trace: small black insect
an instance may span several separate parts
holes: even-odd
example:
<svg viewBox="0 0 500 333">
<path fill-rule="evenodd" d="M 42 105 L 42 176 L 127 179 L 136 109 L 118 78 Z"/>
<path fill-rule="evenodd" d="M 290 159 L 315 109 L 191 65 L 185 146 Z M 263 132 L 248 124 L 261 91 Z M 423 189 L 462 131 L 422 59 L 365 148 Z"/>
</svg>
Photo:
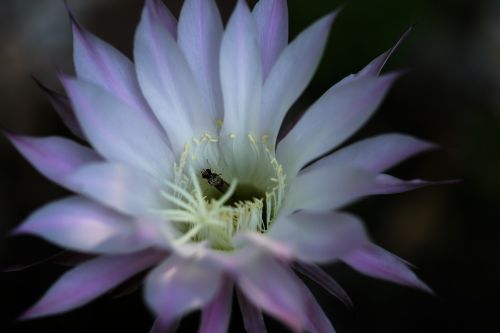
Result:
<svg viewBox="0 0 500 333">
<path fill-rule="evenodd" d="M 208 183 L 222 193 L 224 193 L 229 189 L 229 185 L 221 176 L 221 174 L 218 174 L 211 171 L 211 169 L 202 169 L 201 174 L 203 179 L 206 179 Z"/>
</svg>

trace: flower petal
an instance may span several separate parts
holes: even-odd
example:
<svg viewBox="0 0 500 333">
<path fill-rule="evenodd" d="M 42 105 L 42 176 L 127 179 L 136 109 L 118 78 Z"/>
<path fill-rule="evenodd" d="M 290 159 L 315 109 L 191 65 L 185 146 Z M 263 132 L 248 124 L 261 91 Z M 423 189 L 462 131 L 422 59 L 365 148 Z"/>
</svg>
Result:
<svg viewBox="0 0 500 333">
<path fill-rule="evenodd" d="M 318 266 L 314 264 L 309 264 L 298 262 L 294 264 L 293 268 L 302 274 L 306 276 L 318 284 L 331 294 L 337 298 L 344 303 L 344 305 L 351 307 L 354 306 L 351 299 L 345 290 L 341 287 L 339 283 L 333 279 L 330 275 Z"/>
<path fill-rule="evenodd" d="M 77 171 L 68 176 L 68 181 L 77 192 L 83 194 L 123 213 L 135 216 L 149 216 L 153 214 L 155 209 L 162 207 L 162 201 L 158 182 L 147 174 L 138 170 L 118 164 L 108 163 L 94 163 L 81 168 Z"/>
<path fill-rule="evenodd" d="M 238 288 L 237 291 L 238 301 L 243 319 L 245 330 L 248 333 L 266 333 L 267 331 L 266 329 L 262 311 L 252 304 L 242 292 Z"/>
<path fill-rule="evenodd" d="M 436 147 L 436 145 L 407 135 L 394 133 L 380 135 L 365 139 L 350 145 L 337 151 L 313 164 L 314 167 L 327 166 L 331 167 L 340 166 L 348 166 L 375 172 L 382 172 L 394 166 L 404 160 L 419 153 Z"/>
<path fill-rule="evenodd" d="M 180 15 L 178 37 L 178 43 L 185 56 L 193 74 L 199 89 L 204 99 L 204 109 L 200 112 L 207 112 L 211 115 L 212 119 L 222 119 L 223 108 L 221 86 L 219 74 L 219 61 L 220 47 L 223 31 L 223 24 L 218 10 L 214 0 L 187 0 L 184 4 Z"/>
<path fill-rule="evenodd" d="M 166 28 L 161 19 L 163 14 L 167 10 L 160 1 L 148 0 L 144 8 L 140 22 L 135 35 L 134 55 L 139 83 L 144 94 L 154 113 L 166 131 L 174 149 L 179 153 L 194 136 L 199 136 L 205 133 L 215 134 L 215 119 L 211 118 L 209 113 L 199 112 L 204 110 L 201 97 L 188 63 L 174 38 Z"/>
<path fill-rule="evenodd" d="M 67 176 L 82 166 L 102 160 L 94 151 L 77 143 L 67 139 L 59 137 L 46 137 L 40 138 L 4 133 L 22 155 L 42 174 L 52 181 L 67 188 L 72 189 L 71 185 L 67 182 Z"/>
<path fill-rule="evenodd" d="M 258 45 L 258 38 L 254 20 L 245 1 L 239 0 L 237 5 L 228 23 L 222 39 L 220 59 L 220 72 L 224 105 L 224 120 L 223 129 L 226 135 L 234 134 L 243 135 L 245 139 L 251 131 L 254 135 L 258 133 L 258 112 L 261 100 L 262 80 L 261 58 Z"/>
<path fill-rule="evenodd" d="M 314 296 L 310 291 L 305 284 L 301 282 L 302 292 L 303 290 L 303 296 L 305 300 L 305 306 L 310 327 L 309 330 L 310 333 L 335 333 L 335 330 L 332 325 L 330 321 L 316 300 Z"/>
<path fill-rule="evenodd" d="M 156 319 L 149 333 L 172 333 L 176 332 L 178 328 L 180 323 L 180 319 L 172 322 L 167 323 L 163 322 L 159 317 L 158 319 Z"/>
<path fill-rule="evenodd" d="M 84 135 L 82 130 L 79 124 L 75 114 L 71 106 L 69 99 L 65 96 L 54 91 L 43 84 L 37 79 L 34 76 L 33 79 L 38 86 L 42 89 L 47 96 L 50 102 L 68 129 L 75 135 L 80 138 L 84 139 Z"/>
<path fill-rule="evenodd" d="M 149 108 L 140 90 L 132 61 L 116 49 L 107 43 L 81 27 L 70 10 L 68 12 L 72 22 L 73 38 L 73 49 L 75 70 L 78 78 L 84 81 L 88 81 L 105 89 L 113 95 L 119 98 L 125 102 L 131 107 L 142 112 L 148 112 Z"/>
<path fill-rule="evenodd" d="M 278 57 L 287 45 L 288 41 L 288 10 L 286 0 L 260 0 L 255 6 L 253 10 L 253 15 L 255 20 L 259 38 L 262 61 L 263 76 L 266 78 Z"/>
<path fill-rule="evenodd" d="M 130 107 L 122 101 L 114 97 L 101 88 L 91 83 L 75 79 L 63 78 L 64 85 L 69 94 L 79 120 L 87 137 L 92 144 L 102 155 L 111 160 L 135 166 L 156 175 L 163 176 L 171 170 L 173 163 L 173 158 L 167 143 L 167 139 L 164 133 L 150 122 L 147 116 Z"/>
<path fill-rule="evenodd" d="M 222 281 L 218 292 L 210 303 L 203 309 L 200 327 L 197 333 L 226 333 L 228 330 L 232 307 L 232 300 L 233 284 L 227 277 Z"/>
<path fill-rule="evenodd" d="M 333 87 L 329 90 L 305 113 L 303 117 L 279 144 L 277 148 L 277 155 L 279 162 L 287 168 L 287 174 L 294 175 L 307 163 L 334 148 L 351 135 L 370 117 L 382 101 L 393 82 L 399 75 L 394 73 L 378 77 L 361 78 L 339 87 Z"/>
<path fill-rule="evenodd" d="M 392 176 L 384 174 L 381 174 L 376 177 L 375 183 L 372 189 L 365 195 L 389 194 L 393 194 L 398 193 L 405 192 L 428 186 L 436 185 L 449 184 L 455 184 L 459 182 L 458 180 L 439 181 L 435 182 L 428 181 L 417 179 L 412 180 L 408 181 L 402 180 Z"/>
<path fill-rule="evenodd" d="M 124 254 L 139 251 L 154 245 L 155 234 L 148 230 L 147 224 L 129 218 L 81 197 L 70 197 L 47 205 L 36 211 L 20 226 L 15 230 L 15 234 L 34 234 L 41 237 L 62 247 L 81 252 L 101 254 Z"/>
<path fill-rule="evenodd" d="M 331 168 L 327 165 L 321 165 L 317 167 L 312 167 L 300 173 L 291 183 L 282 209 L 286 212 L 292 212 L 300 209 L 323 210 L 336 209 L 346 205 L 359 198 L 369 194 L 374 190 L 376 178 L 376 174 L 364 170 L 347 167 L 333 167 Z"/>
<path fill-rule="evenodd" d="M 183 315 L 191 311 L 202 307 L 209 303 L 215 296 L 221 284 L 221 273 L 213 268 L 203 265 L 203 263 L 196 259 L 182 259 L 176 256 L 170 256 L 165 262 L 151 272 L 148 276 L 146 281 L 145 294 L 146 301 L 155 314 L 159 317 L 162 322 L 166 324 L 173 322 Z"/>
<path fill-rule="evenodd" d="M 165 254 L 149 250 L 133 254 L 120 256 L 105 256 L 90 260 L 65 273 L 46 293 L 34 306 L 22 315 L 21 319 L 30 319 L 65 312 L 86 304 L 136 274 L 152 265 L 165 256 Z"/>
<path fill-rule="evenodd" d="M 403 261 L 389 252 L 374 244 L 367 244 L 363 247 L 362 247 L 342 258 L 344 262 L 356 270 L 369 276 L 394 282 L 400 284 L 420 289 L 429 293 L 433 293 L 429 287 L 415 275 Z"/>
<path fill-rule="evenodd" d="M 306 327 L 307 321 L 305 316 L 306 310 L 304 306 L 302 292 L 296 277 L 280 263 L 267 254 L 263 254 L 255 257 L 254 262 L 241 268 L 237 282 L 239 289 L 256 307 L 260 308 L 278 319 L 295 331 L 303 331 Z"/>
<path fill-rule="evenodd" d="M 267 235 L 274 241 L 286 245 L 294 254 L 295 258 L 305 262 L 328 263 L 336 260 L 364 244 L 369 240 L 361 221 L 355 217 L 351 215 L 343 213 L 327 212 L 312 212 L 302 211 L 279 219 L 273 225 Z"/>
<path fill-rule="evenodd" d="M 285 48 L 277 60 L 265 82 L 263 90 L 261 115 L 262 133 L 269 133 L 274 144 L 283 120 L 287 112 L 302 93 L 309 83 L 319 63 L 327 42 L 330 28 L 337 13 L 335 13 L 324 17 L 316 22 L 296 37 L 294 41 Z"/>
</svg>

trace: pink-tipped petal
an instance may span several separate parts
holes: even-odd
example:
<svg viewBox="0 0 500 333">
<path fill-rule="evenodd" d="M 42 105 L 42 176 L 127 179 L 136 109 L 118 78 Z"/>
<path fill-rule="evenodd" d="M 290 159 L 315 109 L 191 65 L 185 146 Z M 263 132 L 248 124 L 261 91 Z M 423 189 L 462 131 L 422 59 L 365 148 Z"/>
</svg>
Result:
<svg viewBox="0 0 500 333">
<path fill-rule="evenodd" d="M 35 305 L 22 315 L 21 319 L 30 319 L 65 312 L 83 305 L 89 302 L 115 287 L 127 279 L 154 264 L 164 256 L 165 254 L 149 250 L 133 254 L 120 256 L 106 256 L 88 261 L 65 273 L 46 293 Z"/>
<path fill-rule="evenodd" d="M 360 246 L 368 242 L 368 237 L 361 221 L 355 217 L 351 215 L 343 213 L 327 212 L 313 212 L 301 211 L 277 220 L 268 233 L 270 238 L 279 243 L 286 244 L 298 260 L 306 262 L 324 263 L 328 263 L 339 259 Z"/>
<path fill-rule="evenodd" d="M 297 124 L 279 144 L 277 148 L 277 157 L 281 164 L 287 166 L 287 175 L 293 176 L 307 163 L 334 148 L 350 136 L 362 126 L 374 112 L 381 103 L 384 97 L 399 74 L 393 73 L 378 77 L 361 78 L 339 87 L 333 87 L 329 90 L 308 110 Z"/>
<path fill-rule="evenodd" d="M 237 294 L 238 302 L 243 319 L 244 326 L 247 333 L 267 333 L 262 311 L 252 304 L 247 298 L 244 293 L 238 289 L 236 290 Z"/>
<path fill-rule="evenodd" d="M 340 166 L 348 166 L 375 172 L 382 172 L 394 166 L 408 158 L 419 153 L 435 148 L 437 145 L 406 135 L 393 133 L 391 134 L 384 134 L 368 138 L 350 145 L 337 151 L 313 164 L 314 167 L 327 166 L 331 167 Z"/>
<path fill-rule="evenodd" d="M 85 165 L 97 162 L 102 160 L 93 150 L 67 139 L 59 137 L 46 137 L 40 138 L 10 134 L 6 133 L 6 135 L 16 148 L 39 172 L 52 181 L 69 189 L 73 189 L 67 180 L 67 176 L 76 170 Z"/>
<path fill-rule="evenodd" d="M 105 89 L 112 94 L 125 102 L 134 109 L 145 114 L 149 112 L 149 108 L 140 90 L 132 61 L 116 49 L 104 41 L 89 32 L 79 25 L 79 24 L 70 10 L 69 13 L 72 23 L 73 37 L 73 48 L 74 62 L 76 73 L 79 79 L 93 83 Z"/>
<path fill-rule="evenodd" d="M 171 170 L 173 163 L 173 157 L 167 143 L 167 139 L 163 131 L 146 120 L 145 115 L 129 106 L 121 100 L 113 96 L 98 86 L 92 83 L 75 79 L 63 78 L 64 85 L 70 97 L 75 111 L 86 136 L 95 148 L 109 160 L 127 164 L 146 170 L 152 174 L 163 176 Z"/>
<path fill-rule="evenodd" d="M 81 168 L 77 171 L 68 176 L 68 181 L 76 192 L 80 193 L 117 210 L 122 213 L 134 216 L 149 216 L 154 215 L 156 209 L 162 207 L 162 200 L 158 181 L 144 172 L 123 165 L 110 163 L 94 163 Z"/>
<path fill-rule="evenodd" d="M 286 114 L 292 105 L 302 93 L 309 83 L 319 63 L 327 42 L 330 28 L 337 13 L 334 13 L 324 17 L 316 22 L 304 31 L 293 41 L 283 51 L 277 60 L 265 82 L 263 90 L 261 115 L 262 131 L 270 135 L 274 144 L 283 120 Z"/>
<path fill-rule="evenodd" d="M 180 322 L 180 318 L 172 321 L 173 322 L 166 322 L 161 319 L 162 318 L 158 318 L 154 321 L 153 325 L 150 330 L 149 333 L 172 333 L 176 332 L 179 326 Z"/>
<path fill-rule="evenodd" d="M 15 234 L 34 234 L 62 247 L 87 253 L 106 254 L 124 254 L 139 251 L 154 245 L 154 234 L 148 230 L 148 225 L 122 215 L 81 197 L 71 197 L 48 204 L 35 212 L 20 226 L 15 230 Z"/>
<path fill-rule="evenodd" d="M 323 210 L 336 209 L 344 206 L 368 194 L 374 189 L 377 175 L 364 170 L 347 167 L 334 167 L 330 168 L 327 164 L 316 167 L 312 167 L 300 173 L 295 180 L 291 182 L 289 191 L 285 200 L 283 210 L 287 212 L 292 212 L 300 209 Z"/>
<path fill-rule="evenodd" d="M 184 147 L 193 137 L 203 135 L 204 133 L 215 134 L 215 118 L 206 112 L 199 112 L 205 110 L 202 98 L 188 63 L 175 39 L 165 26 L 162 20 L 163 5 L 158 0 L 148 0 L 144 8 L 141 19 L 136 31 L 134 46 L 134 57 L 136 65 L 136 71 L 140 86 L 145 97 L 159 121 L 166 131 L 173 147 L 180 153 Z"/>
<path fill-rule="evenodd" d="M 337 87 L 354 81 L 362 77 L 371 77 L 378 76 L 389 59 L 395 51 L 404 40 L 408 36 L 412 29 L 411 26 L 400 38 L 394 46 L 373 60 L 360 71 L 358 73 L 352 74 L 344 78 L 335 85 Z"/>
<path fill-rule="evenodd" d="M 233 282 L 227 277 L 222 280 L 219 290 L 212 301 L 203 309 L 200 327 L 197 333 L 226 333 L 228 330 L 231 314 L 232 304 Z"/>
<path fill-rule="evenodd" d="M 201 94 L 204 99 L 204 109 L 200 112 L 207 112 L 213 116 L 222 119 L 223 113 L 223 108 L 221 86 L 219 74 L 219 60 L 220 48 L 223 31 L 223 24 L 218 10 L 214 0 L 185 0 L 180 16 L 178 31 L 178 43 L 186 58 L 189 64 Z"/>
<path fill-rule="evenodd" d="M 366 195 L 388 194 L 392 194 L 405 192 L 417 189 L 428 186 L 450 184 L 455 184 L 459 182 L 458 180 L 454 180 L 438 181 L 435 182 L 417 179 L 407 181 L 399 179 L 395 177 L 385 174 L 381 174 L 376 177 L 375 183 L 373 187 Z"/>
<path fill-rule="evenodd" d="M 301 289 L 296 277 L 280 263 L 267 254 L 263 254 L 260 256 L 256 256 L 254 262 L 241 268 L 238 278 L 237 283 L 240 290 L 254 305 L 278 319 L 284 323 L 293 330 L 298 332 L 303 331 L 306 327 L 307 322 Z"/>
<path fill-rule="evenodd" d="M 287 0 L 260 0 L 255 6 L 253 10 L 253 15 L 255 20 L 258 33 L 261 53 L 263 75 L 264 79 L 268 76 L 269 72 L 283 50 L 287 46 L 288 40 L 288 15 Z"/>
<path fill-rule="evenodd" d="M 171 256 L 162 264 L 153 270 L 147 277 L 145 291 L 145 298 L 148 305 L 163 323 L 169 323 L 173 322 L 185 314 L 197 309 L 201 308 L 211 302 L 219 289 L 221 281 L 221 272 L 207 265 L 194 258 L 189 258 L 185 259 L 175 256 Z"/>
<path fill-rule="evenodd" d="M 309 327 L 308 332 L 313 333 L 334 333 L 336 332 L 332 325 L 330 321 L 316 300 L 314 296 L 310 291 L 305 284 L 300 282 L 302 288 L 306 311 L 309 323 Z"/>
<path fill-rule="evenodd" d="M 403 285 L 420 289 L 429 293 L 433 293 L 429 286 L 419 279 L 413 271 L 409 268 L 407 264 L 393 254 L 374 244 L 366 244 L 366 245 L 343 257 L 342 260 L 351 267 L 360 272 L 369 276 L 394 282 Z"/>
<path fill-rule="evenodd" d="M 49 88 L 42 83 L 37 79 L 34 76 L 33 79 L 38 86 L 43 90 L 52 105 L 68 129 L 76 136 L 84 140 L 84 135 L 82 130 L 79 124 L 75 114 L 71 106 L 69 99 L 65 96 Z"/>
<path fill-rule="evenodd" d="M 224 120 L 223 129 L 225 134 L 237 134 L 246 137 L 249 132 L 258 133 L 258 111 L 260 107 L 262 84 L 261 58 L 258 46 L 258 38 L 254 20 L 245 1 L 239 0 L 235 9 L 229 20 L 222 39 L 220 59 L 220 73 L 224 105 Z"/>
<path fill-rule="evenodd" d="M 292 267 L 300 273 L 306 276 L 315 282 L 322 287 L 332 295 L 340 300 L 345 305 L 351 307 L 353 306 L 352 300 L 347 293 L 337 281 L 333 279 L 330 275 L 318 266 L 314 264 L 309 264 L 298 262 Z"/>
</svg>

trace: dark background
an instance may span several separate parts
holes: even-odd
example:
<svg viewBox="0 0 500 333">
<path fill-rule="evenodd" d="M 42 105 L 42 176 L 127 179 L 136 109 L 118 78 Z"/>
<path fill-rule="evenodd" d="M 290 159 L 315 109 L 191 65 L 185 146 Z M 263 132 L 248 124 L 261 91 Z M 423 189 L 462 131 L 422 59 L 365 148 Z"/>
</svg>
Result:
<svg viewBox="0 0 500 333">
<path fill-rule="evenodd" d="M 405 132 L 439 143 L 444 149 L 414 158 L 393 170 L 393 174 L 406 178 L 419 177 L 432 180 L 463 179 L 460 185 L 438 186 L 396 196 L 367 198 L 349 209 L 364 218 L 375 241 L 418 266 L 417 273 L 437 292 L 435 297 L 413 290 L 362 276 L 341 265 L 328 268 L 352 295 L 355 307 L 350 310 L 312 284 L 312 289 L 339 332 L 493 332 L 498 323 L 497 315 L 500 275 L 500 19 L 500 2 L 493 0 L 377 0 L 317 1 L 289 0 L 291 33 L 292 37 L 309 24 L 342 4 L 346 5 L 333 28 L 326 54 L 311 86 L 294 108 L 294 112 L 301 111 L 337 80 L 361 68 L 370 60 L 391 46 L 408 27 L 415 24 L 415 29 L 390 61 L 386 69 L 411 69 L 395 86 L 374 118 L 354 139 L 389 131 Z M 56 66 L 71 73 L 71 32 L 62 0 L 1 0 L 0 5 L 0 126 L 15 132 L 33 135 L 69 135 L 43 95 L 30 78 L 31 73 L 50 86 L 60 89 L 54 74 Z M 152 318 L 142 303 L 140 292 L 124 298 L 103 297 L 89 305 L 67 314 L 18 324 L 14 319 L 35 301 L 66 268 L 52 264 L 43 264 L 20 272 L 0 273 L 0 332 L 147 332 Z M 59 250 L 42 241 L 28 237 L 10 238 L 7 233 L 36 208 L 67 193 L 39 175 L 14 150 L 4 137 L 0 137 L 0 268 L 38 260 Z M 143 0 L 74 0 L 69 2 L 81 22 L 90 30 L 130 55 L 134 30 L 140 15 Z M 183 321 L 180 332 L 194 332 L 198 323 L 198 313 Z M 234 6 L 235 0 L 219 0 L 225 20 Z M 231 332 L 242 332 L 240 314 L 234 308 Z M 167 4 L 176 15 L 182 1 L 167 0 Z M 286 331 L 280 325 L 269 319 L 269 332 Z"/>
</svg>

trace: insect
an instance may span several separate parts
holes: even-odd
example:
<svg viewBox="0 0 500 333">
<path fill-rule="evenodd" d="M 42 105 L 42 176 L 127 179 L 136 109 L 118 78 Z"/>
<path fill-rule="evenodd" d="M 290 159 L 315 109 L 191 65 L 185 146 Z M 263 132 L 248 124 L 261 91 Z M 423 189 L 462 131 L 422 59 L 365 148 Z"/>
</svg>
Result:
<svg viewBox="0 0 500 333">
<path fill-rule="evenodd" d="M 220 176 L 222 175 L 211 171 L 211 169 L 202 169 L 201 174 L 203 179 L 206 179 L 208 183 L 222 193 L 225 193 L 229 188 L 229 184 Z"/>
</svg>

